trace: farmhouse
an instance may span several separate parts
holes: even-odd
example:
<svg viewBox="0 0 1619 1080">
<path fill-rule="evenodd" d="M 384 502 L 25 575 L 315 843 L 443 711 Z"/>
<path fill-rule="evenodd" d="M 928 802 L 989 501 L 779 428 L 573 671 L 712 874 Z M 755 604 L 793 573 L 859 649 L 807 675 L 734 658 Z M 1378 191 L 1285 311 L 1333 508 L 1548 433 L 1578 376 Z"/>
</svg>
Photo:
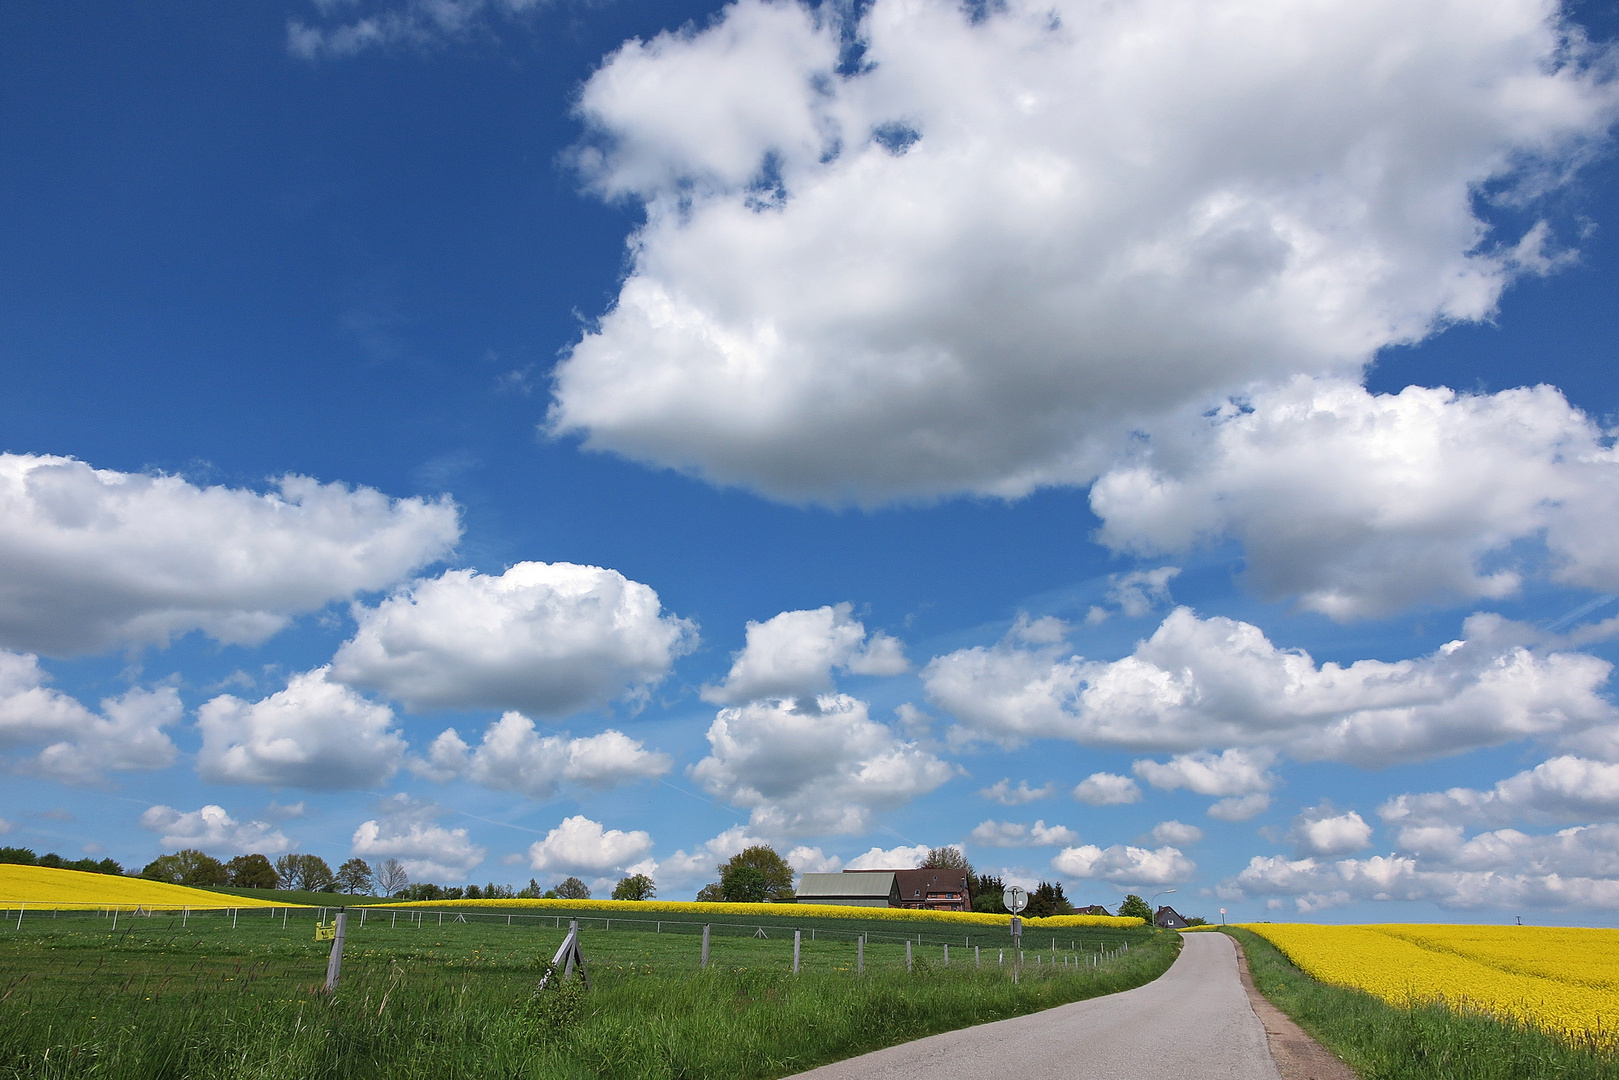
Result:
<svg viewBox="0 0 1619 1080">
<path fill-rule="evenodd" d="M 953 911 L 971 911 L 970 890 L 966 871 L 933 868 L 891 870 L 847 870 L 841 873 L 806 873 L 801 876 L 797 891 L 797 902 L 893 907 Z"/>
<path fill-rule="evenodd" d="M 1166 905 L 1159 908 L 1155 916 L 1155 923 L 1159 928 L 1182 929 L 1187 928 L 1190 924 L 1171 907 Z"/>
<path fill-rule="evenodd" d="M 851 874 L 829 873 L 805 873 L 801 875 L 796 891 L 797 903 L 885 907 L 900 907 L 900 896 L 894 870 L 874 873 Z"/>
</svg>

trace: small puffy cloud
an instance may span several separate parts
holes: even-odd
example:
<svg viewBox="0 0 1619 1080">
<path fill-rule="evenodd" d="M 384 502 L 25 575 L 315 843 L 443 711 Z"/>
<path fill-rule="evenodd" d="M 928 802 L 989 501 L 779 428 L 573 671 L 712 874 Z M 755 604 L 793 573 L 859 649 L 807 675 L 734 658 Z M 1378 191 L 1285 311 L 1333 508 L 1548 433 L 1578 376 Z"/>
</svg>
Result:
<svg viewBox="0 0 1619 1080">
<path fill-rule="evenodd" d="M 465 828 L 446 828 L 436 822 L 442 810 L 433 803 L 416 800 L 402 793 L 383 800 L 380 806 L 382 817 L 362 822 L 352 837 L 351 848 L 353 855 L 373 860 L 398 857 L 412 878 L 419 881 L 453 881 L 467 878 L 484 859 L 487 850 L 471 841 Z"/>
<path fill-rule="evenodd" d="M 690 622 L 662 612 L 657 592 L 610 569 L 564 563 L 522 562 L 498 576 L 453 569 L 436 578 L 415 580 L 373 608 L 354 605 L 357 633 L 339 648 L 331 664 L 337 680 L 382 692 L 412 708 L 511 708 L 537 715 L 560 715 L 625 697 L 640 701 L 696 643 L 695 626 Z"/>
<path fill-rule="evenodd" d="M 183 712 L 179 696 L 172 686 L 147 690 L 135 688 L 101 702 L 101 713 L 93 713 L 74 698 L 48 687 L 49 678 L 34 655 L 0 651 L 0 750 L 41 747 L 32 757 L 12 759 L 12 769 L 72 783 L 100 781 L 108 771 L 161 769 L 172 763 L 178 751 L 164 729 L 176 723 Z"/>
<path fill-rule="evenodd" d="M 916 867 L 928 856 L 930 849 L 926 844 L 911 846 L 901 846 L 890 849 L 882 849 L 875 846 L 848 862 L 846 869 L 852 870 L 875 869 L 904 869 Z"/>
<path fill-rule="evenodd" d="M 692 775 L 711 795 L 751 810 L 750 825 L 767 833 L 792 835 L 866 832 L 875 813 L 900 806 L 942 785 L 956 774 L 958 769 L 869 717 L 867 703 L 844 695 L 824 695 L 813 702 L 784 700 L 762 701 L 719 711 L 707 734 L 711 753 L 691 768 Z"/>
<path fill-rule="evenodd" d="M 1457 787 L 1441 792 L 1399 795 L 1379 808 L 1378 815 L 1391 825 L 1406 828 L 1477 823 L 1500 824 L 1522 820 L 1545 821 L 1581 821 L 1619 816 L 1619 765 L 1564 754 L 1501 781 L 1488 791 Z"/>
<path fill-rule="evenodd" d="M 1134 762 L 1131 770 L 1154 787 L 1165 790 L 1184 788 L 1200 795 L 1230 797 L 1268 791 L 1275 785 L 1275 777 L 1268 771 L 1273 759 L 1271 754 L 1232 748 L 1217 755 L 1205 752 L 1178 755 L 1163 763 L 1147 759 Z"/>
<path fill-rule="evenodd" d="M 285 689 L 251 704 L 228 694 L 212 699 L 199 708 L 197 725 L 203 740 L 198 756 L 198 773 L 208 781 L 325 790 L 376 788 L 390 779 L 403 763 L 406 747 L 390 708 L 367 700 L 346 686 L 330 680 L 328 666 L 292 676 Z"/>
<path fill-rule="evenodd" d="M 643 743 L 613 729 L 592 736 L 572 738 L 566 734 L 539 736 L 532 720 L 516 712 L 508 712 L 487 728 L 477 749 L 469 748 L 453 728 L 441 733 L 430 746 L 426 760 L 412 763 L 413 771 L 440 781 L 460 776 L 493 790 L 515 791 L 535 800 L 551 798 L 565 782 L 601 790 L 637 779 L 661 776 L 672 767 L 668 755 L 645 749 Z"/>
<path fill-rule="evenodd" d="M 1189 846 L 1201 841 L 1204 837 L 1203 829 L 1174 820 L 1157 823 L 1149 834 L 1151 839 L 1155 844 L 1179 847 Z"/>
<path fill-rule="evenodd" d="M 1606 661 L 1588 655 L 1534 648 L 1535 631 L 1493 615 L 1472 615 L 1463 624 L 1464 637 L 1414 660 L 1318 664 L 1303 650 L 1280 648 L 1254 625 L 1223 617 L 1204 618 L 1179 607 L 1130 655 L 1111 663 L 1074 656 L 1061 641 L 1045 644 L 1012 634 L 992 647 L 975 646 L 933 659 L 922 674 L 930 699 L 955 715 L 969 733 L 1011 745 L 1035 737 L 1064 737 L 1085 744 L 1187 752 L 1214 745 L 1282 747 L 1297 759 L 1345 761 L 1372 767 L 1454 753 L 1526 737 L 1576 730 L 1613 719 L 1616 709 L 1600 692 L 1612 669 Z"/>
<path fill-rule="evenodd" d="M 988 847 L 1025 847 L 1071 845 L 1076 844 L 1080 837 L 1075 831 L 1065 826 L 1047 826 L 1043 820 L 1037 820 L 1032 826 L 1028 824 L 987 820 L 978 825 L 967 838 L 971 843 Z"/>
<path fill-rule="evenodd" d="M 1579 43 L 1544 0 L 1502 0 L 1488 14 L 1448 0 L 1349 0 L 1196 9 L 1176 0 L 1088 5 L 1012 0 L 988 7 L 878 0 L 843 18 L 823 6 L 738 0 L 707 25 L 626 42 L 585 83 L 576 106 L 589 134 L 573 158 L 592 190 L 645 207 L 617 298 L 556 368 L 550 430 L 582 436 L 586 446 L 792 500 L 879 502 L 971 491 L 1013 497 L 1045 484 L 1084 482 L 1143 421 L 1250 383 L 1304 373 L 1355 373 L 1385 346 L 1416 341 L 1453 322 L 1488 318 L 1510 280 L 1547 269 L 1543 229 L 1497 238 L 1479 215 L 1478 191 L 1511 188 L 1525 199 L 1562 181 L 1615 118 L 1607 53 Z M 841 67 L 846 41 L 863 46 L 857 70 Z"/>
<path fill-rule="evenodd" d="M 1313 857 L 1289 859 L 1278 856 L 1253 856 L 1245 869 L 1219 887 L 1224 897 L 1291 897 L 1300 913 L 1308 913 L 1357 901 L 1428 901 L 1448 909 L 1499 909 L 1509 911 L 1548 909 L 1584 909 L 1619 910 L 1619 824 L 1574 826 L 1551 835 L 1530 835 L 1508 828 L 1464 838 L 1459 828 L 1434 830 L 1413 853 L 1334 861 Z"/>
<path fill-rule="evenodd" d="M 1090 774 L 1073 789 L 1072 797 L 1077 800 L 1095 806 L 1131 804 L 1140 801 L 1142 795 L 1139 785 L 1130 777 L 1104 772 Z"/>
<path fill-rule="evenodd" d="M 528 855 L 531 869 L 538 872 L 600 876 L 624 871 L 647 856 L 652 849 L 652 839 L 647 832 L 607 829 L 600 823 L 579 814 L 567 818 L 549 832 L 545 838 L 530 845 Z"/>
<path fill-rule="evenodd" d="M 1031 788 L 1026 780 L 1020 780 L 1016 788 L 1012 788 L 1010 778 L 1004 778 L 994 784 L 978 791 L 978 795 L 1007 806 L 1022 805 L 1055 795 L 1056 787 L 1055 782 L 1049 782 L 1038 788 Z"/>
<path fill-rule="evenodd" d="M 1335 857 L 1363 850 L 1371 845 L 1372 828 L 1355 810 L 1337 814 L 1330 805 L 1325 803 L 1319 806 L 1308 808 L 1295 818 L 1288 836 L 1300 856 Z"/>
<path fill-rule="evenodd" d="M 910 669 L 898 640 L 878 632 L 868 636 L 863 624 L 852 617 L 849 603 L 815 609 L 783 612 L 764 622 L 748 622 L 744 649 L 736 655 L 729 673 L 720 685 L 703 687 L 702 698 L 715 703 L 736 704 L 763 698 L 811 696 L 832 690 L 834 669 L 868 675 L 897 675 Z"/>
<path fill-rule="evenodd" d="M 1341 620 L 1382 616 L 1417 605 L 1504 597 L 1518 592 L 1526 572 L 1601 590 L 1619 589 L 1619 543 L 1610 524 L 1619 513 L 1619 458 L 1603 429 L 1549 385 L 1482 395 L 1410 386 L 1398 394 L 1372 394 L 1354 382 L 1301 378 L 1281 386 L 1260 389 L 1203 417 L 1179 417 L 1093 485 L 1090 503 L 1104 524 L 1098 538 L 1113 548 L 1143 554 L 1185 551 L 1194 544 L 1232 537 L 1243 544 L 1247 581 L 1265 599 L 1296 598 L 1301 606 Z M 1543 541 L 1547 557 L 1526 563 L 1518 549 Z"/>
<path fill-rule="evenodd" d="M 1168 605 L 1170 601 L 1169 582 L 1180 573 L 1179 567 L 1166 566 L 1153 569 L 1131 571 L 1126 573 L 1110 575 L 1107 599 L 1123 615 L 1134 618 L 1146 616 L 1154 610 Z M 1103 622 L 1114 613 L 1111 609 L 1094 606 L 1090 609 L 1086 622 L 1093 624 Z"/>
<path fill-rule="evenodd" d="M 1271 802 L 1270 794 L 1256 792 L 1248 795 L 1230 797 L 1218 800 L 1210 806 L 1207 812 L 1208 816 L 1221 820 L 1232 822 L 1247 821 L 1269 809 Z"/>
<path fill-rule="evenodd" d="M 160 834 L 160 843 L 166 848 L 195 848 L 212 853 L 235 854 L 252 852 L 275 854 L 289 850 L 293 845 L 281 831 L 269 823 L 258 821 L 238 822 L 220 806 L 211 804 L 194 811 L 182 812 L 165 805 L 151 806 L 140 818 L 141 827 Z"/>
<path fill-rule="evenodd" d="M 460 536 L 458 512 L 449 500 L 391 499 L 376 491 L 293 476 L 280 478 L 269 493 L 222 487 L 199 487 L 177 476 L 101 471 L 70 457 L 0 453 L 0 644 L 57 655 L 92 653 L 122 644 L 161 644 L 195 629 L 226 643 L 257 644 L 284 627 L 292 617 L 363 592 L 388 587 L 414 570 L 447 555 Z"/>
<path fill-rule="evenodd" d="M 1134 846 L 1116 845 L 1104 849 L 1094 845 L 1065 848 L 1051 860 L 1052 870 L 1073 878 L 1088 879 L 1097 878 L 1125 886 L 1173 885 L 1185 881 L 1196 871 L 1196 864 L 1175 847 L 1166 845 L 1153 850 Z"/>
<path fill-rule="evenodd" d="M 821 848 L 801 845 L 790 849 L 785 859 L 797 874 L 807 873 L 838 872 L 843 866 L 843 860 L 838 856 L 825 854 Z"/>
</svg>

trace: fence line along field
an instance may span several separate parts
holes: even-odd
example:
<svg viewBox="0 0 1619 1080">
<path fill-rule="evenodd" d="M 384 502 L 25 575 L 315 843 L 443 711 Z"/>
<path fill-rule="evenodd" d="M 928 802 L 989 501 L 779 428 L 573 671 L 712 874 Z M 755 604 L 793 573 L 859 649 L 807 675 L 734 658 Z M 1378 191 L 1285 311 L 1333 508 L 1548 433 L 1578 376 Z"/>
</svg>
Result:
<svg viewBox="0 0 1619 1080">
<path fill-rule="evenodd" d="M 1023 970 L 1014 984 L 1006 926 L 935 919 L 899 920 L 857 908 L 858 918 L 824 914 L 809 905 L 736 905 L 738 913 L 678 910 L 692 905 L 462 904 L 350 908 L 342 977 L 335 996 L 319 993 L 330 943 L 314 940 L 321 909 L 145 912 L 112 922 L 95 911 L 32 914 L 0 932 L 0 1077 L 101 1076 L 410 1077 L 414 1076 L 771 1077 L 932 1032 L 1022 1013 L 1147 982 L 1174 960 L 1177 938 L 1142 926 L 1077 925 L 1026 932 Z M 593 988 L 535 992 L 536 984 L 572 921 L 578 921 Z M 704 926 L 709 930 L 709 966 L 701 965 Z"/>
<path fill-rule="evenodd" d="M 1322 982 L 1363 990 L 1395 1005 L 1439 1002 L 1460 1010 L 1476 1010 L 1553 1032 L 1609 1053 L 1619 1048 L 1619 929 L 1422 925 L 1322 926 L 1303 924 L 1248 924 L 1244 928 L 1269 940 L 1301 970 Z"/>
</svg>

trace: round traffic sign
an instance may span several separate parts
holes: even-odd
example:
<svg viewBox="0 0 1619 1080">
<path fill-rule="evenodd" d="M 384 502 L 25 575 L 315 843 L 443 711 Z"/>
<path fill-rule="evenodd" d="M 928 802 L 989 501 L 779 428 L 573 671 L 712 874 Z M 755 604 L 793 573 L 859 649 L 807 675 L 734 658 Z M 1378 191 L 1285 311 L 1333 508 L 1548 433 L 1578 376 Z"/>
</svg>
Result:
<svg viewBox="0 0 1619 1080">
<path fill-rule="evenodd" d="M 1028 900 L 1028 893 L 1022 886 L 1012 885 L 1006 888 L 1003 895 L 1003 903 L 1007 910 L 1013 914 L 1017 914 L 1026 908 Z"/>
</svg>

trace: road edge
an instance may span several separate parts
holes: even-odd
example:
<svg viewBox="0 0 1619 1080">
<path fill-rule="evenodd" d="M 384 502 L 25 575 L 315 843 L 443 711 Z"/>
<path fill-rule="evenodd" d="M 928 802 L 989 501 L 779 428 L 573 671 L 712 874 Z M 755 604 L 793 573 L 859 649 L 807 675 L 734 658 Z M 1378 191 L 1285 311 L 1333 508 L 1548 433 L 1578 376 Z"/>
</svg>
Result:
<svg viewBox="0 0 1619 1080">
<path fill-rule="evenodd" d="M 1242 942 L 1233 935 L 1225 934 L 1235 947 L 1240 979 L 1254 1013 L 1264 1028 L 1269 1051 L 1283 1080 L 1362 1080 L 1358 1073 L 1305 1032 L 1296 1022 L 1263 996 L 1253 981 Z"/>
</svg>

